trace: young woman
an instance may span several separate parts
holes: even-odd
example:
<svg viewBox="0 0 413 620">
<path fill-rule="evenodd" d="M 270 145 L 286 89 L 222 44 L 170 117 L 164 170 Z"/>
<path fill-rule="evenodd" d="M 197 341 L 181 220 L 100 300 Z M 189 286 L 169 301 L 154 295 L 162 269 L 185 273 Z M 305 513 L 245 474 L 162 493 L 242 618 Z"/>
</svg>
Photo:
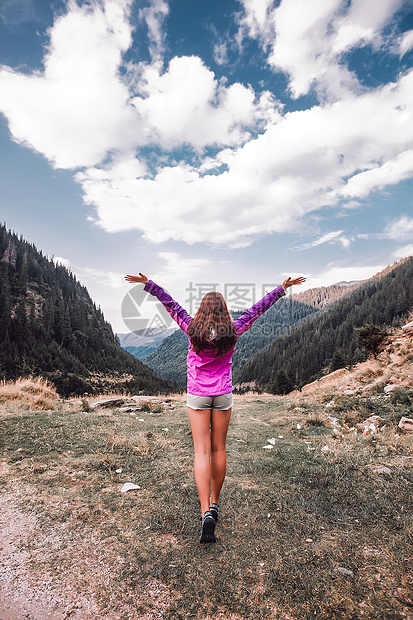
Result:
<svg viewBox="0 0 413 620">
<path fill-rule="evenodd" d="M 226 473 L 226 438 L 232 410 L 232 384 L 231 365 L 235 344 L 240 335 L 250 329 L 255 320 L 274 304 L 280 297 L 284 296 L 287 288 L 305 282 L 305 277 L 289 278 L 246 311 L 237 319 L 233 321 L 223 297 L 219 292 L 208 292 L 203 299 L 193 319 L 169 294 L 143 274 L 137 276 L 128 275 L 124 278 L 131 283 L 141 283 L 145 285 L 144 290 L 157 297 L 178 325 L 189 336 L 189 348 L 187 362 L 187 402 L 194 446 L 194 474 L 201 505 L 202 527 L 200 542 L 205 543 L 215 542 L 215 526 L 218 519 L 219 497 Z"/>
</svg>

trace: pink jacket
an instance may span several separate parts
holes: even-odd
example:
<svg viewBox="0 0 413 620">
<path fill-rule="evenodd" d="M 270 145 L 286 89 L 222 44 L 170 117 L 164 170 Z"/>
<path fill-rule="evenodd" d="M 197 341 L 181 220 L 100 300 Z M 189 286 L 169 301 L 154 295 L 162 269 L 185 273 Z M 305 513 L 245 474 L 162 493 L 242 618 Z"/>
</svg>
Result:
<svg viewBox="0 0 413 620">
<path fill-rule="evenodd" d="M 187 392 L 191 394 L 212 396 L 230 393 L 233 389 L 232 380 L 232 358 L 235 346 L 228 352 L 221 356 L 217 357 L 214 351 L 208 350 L 202 351 L 198 354 L 192 349 L 190 339 L 187 361 Z M 267 310 L 281 297 L 285 295 L 285 291 L 281 285 L 273 290 L 234 321 L 237 338 L 251 327 L 257 318 Z M 160 301 L 181 329 L 187 334 L 192 317 L 169 295 L 158 285 L 150 279 L 143 289 Z"/>
</svg>

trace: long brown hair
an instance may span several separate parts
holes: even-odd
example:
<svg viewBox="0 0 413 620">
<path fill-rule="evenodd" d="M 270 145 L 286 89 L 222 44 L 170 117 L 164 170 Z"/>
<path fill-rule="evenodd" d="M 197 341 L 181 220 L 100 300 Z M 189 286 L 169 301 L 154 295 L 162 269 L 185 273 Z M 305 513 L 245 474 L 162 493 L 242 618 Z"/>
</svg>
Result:
<svg viewBox="0 0 413 620">
<path fill-rule="evenodd" d="M 204 296 L 198 309 L 188 328 L 188 335 L 190 339 L 192 347 L 198 355 L 201 350 L 215 350 L 217 356 L 221 356 L 231 350 L 236 341 L 236 331 L 230 314 L 224 298 L 221 293 L 213 291 L 208 293 Z"/>
</svg>

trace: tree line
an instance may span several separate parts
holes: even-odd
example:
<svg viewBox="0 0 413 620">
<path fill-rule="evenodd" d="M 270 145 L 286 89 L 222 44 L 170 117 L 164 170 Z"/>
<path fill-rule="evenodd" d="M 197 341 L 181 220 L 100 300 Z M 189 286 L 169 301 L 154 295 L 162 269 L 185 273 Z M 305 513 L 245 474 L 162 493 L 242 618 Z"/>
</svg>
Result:
<svg viewBox="0 0 413 620">
<path fill-rule="evenodd" d="M 61 395 L 91 393 L 113 388 L 116 383 L 125 390 L 134 392 L 143 390 L 149 394 L 173 391 L 176 386 L 156 375 L 154 371 L 122 349 L 100 308 L 96 306 L 86 289 L 67 268 L 43 255 L 36 247 L 6 228 L 4 223 L 0 229 L 0 378 L 11 380 L 27 375 L 44 376 L 54 383 Z"/>
<path fill-rule="evenodd" d="M 375 277 L 358 287 L 352 292 L 317 314 L 307 319 L 305 323 L 294 328 L 289 335 L 278 338 L 248 361 L 239 376 L 241 382 L 256 381 L 261 388 L 276 393 L 286 393 L 295 387 L 300 387 L 320 377 L 326 372 L 365 360 L 369 352 L 363 344 L 360 335 L 360 328 L 371 326 L 369 338 L 371 342 L 375 331 L 384 332 L 390 326 L 397 326 L 413 307 L 413 257 L 402 261 L 380 278 Z"/>
<path fill-rule="evenodd" d="M 350 291 L 355 289 L 358 285 L 344 286 L 332 285 L 334 286 L 311 289 L 302 293 L 284 298 L 271 307 L 265 314 L 258 318 L 250 330 L 242 335 L 238 341 L 234 352 L 232 368 L 234 382 L 242 382 L 241 378 L 244 366 L 254 355 L 265 348 L 274 340 L 291 333 L 292 329 L 317 312 L 326 305 L 330 305 L 340 299 Z M 158 373 L 162 376 L 176 382 L 182 387 L 186 387 L 186 359 L 188 348 L 188 339 L 182 331 L 178 330 L 163 341 L 155 352 L 146 357 L 145 362 Z M 241 315 L 242 311 L 231 313 L 234 320 Z"/>
</svg>

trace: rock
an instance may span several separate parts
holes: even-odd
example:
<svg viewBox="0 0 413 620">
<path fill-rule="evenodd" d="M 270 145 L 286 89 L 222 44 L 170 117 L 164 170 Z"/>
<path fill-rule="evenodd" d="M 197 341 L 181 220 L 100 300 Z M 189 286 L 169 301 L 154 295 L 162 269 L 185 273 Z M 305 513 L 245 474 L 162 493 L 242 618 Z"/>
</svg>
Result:
<svg viewBox="0 0 413 620">
<path fill-rule="evenodd" d="M 413 431 L 413 419 L 408 418 L 406 417 L 402 417 L 399 422 L 398 427 L 403 430 L 408 431 Z"/>
<path fill-rule="evenodd" d="M 387 422 L 379 416 L 375 415 L 368 418 L 361 423 L 357 424 L 357 428 L 363 432 L 363 434 L 375 433 L 378 432 L 381 426 Z"/>
<path fill-rule="evenodd" d="M 392 384 L 394 385 L 388 385 L 384 387 L 384 392 L 387 394 L 391 393 L 392 391 L 398 387 L 399 386 Z"/>
<path fill-rule="evenodd" d="M 111 398 L 113 399 L 108 399 L 96 402 L 89 406 L 93 409 L 100 407 L 104 408 L 107 407 L 115 407 L 120 406 L 124 404 L 124 399 L 120 398 Z"/>
<path fill-rule="evenodd" d="M 143 410 L 142 409 L 140 406 L 136 405 L 131 405 L 129 406 L 122 407 L 118 410 L 121 412 L 125 412 L 129 413 L 139 411 Z"/>
<path fill-rule="evenodd" d="M 410 322 L 404 326 L 401 328 L 406 331 L 410 331 L 413 330 L 413 321 Z"/>
<path fill-rule="evenodd" d="M 351 389 L 345 389 L 343 392 L 343 394 L 348 395 L 353 395 L 357 392 L 355 390 Z"/>
<path fill-rule="evenodd" d="M 354 575 L 353 571 L 350 570 L 343 567 L 339 567 L 338 566 L 337 571 L 346 576 L 353 577 L 354 577 Z"/>
<path fill-rule="evenodd" d="M 126 483 L 122 486 L 121 491 L 122 493 L 126 492 L 130 490 L 139 490 L 140 488 L 139 486 L 133 483 Z"/>
<path fill-rule="evenodd" d="M 391 474 L 391 470 L 387 467 L 385 466 L 383 466 L 378 468 L 374 470 L 373 469 L 373 473 L 380 474 Z"/>
<path fill-rule="evenodd" d="M 330 446 L 326 445 L 321 449 L 322 450 L 320 451 L 325 453 L 329 451 L 329 447 Z"/>
<path fill-rule="evenodd" d="M 142 401 L 146 402 L 161 403 L 165 402 L 165 399 L 157 397 L 151 396 L 143 396 L 135 395 L 131 397 L 131 401 L 132 400 L 138 403 Z"/>
</svg>

